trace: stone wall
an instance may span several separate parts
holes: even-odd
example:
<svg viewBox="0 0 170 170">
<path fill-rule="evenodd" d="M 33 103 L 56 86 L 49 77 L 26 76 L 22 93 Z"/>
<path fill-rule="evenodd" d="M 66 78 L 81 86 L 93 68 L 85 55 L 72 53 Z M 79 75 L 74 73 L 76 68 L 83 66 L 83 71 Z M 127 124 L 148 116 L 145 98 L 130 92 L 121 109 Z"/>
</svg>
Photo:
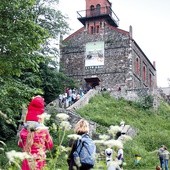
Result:
<svg viewBox="0 0 170 170">
<path fill-rule="evenodd" d="M 132 53 L 131 51 L 133 62 L 132 60 L 133 64 L 133 68 L 134 72 L 133 71 L 134 75 L 133 73 L 135 83 L 134 84 L 133 88 L 147 87 L 152 88 L 150 89 L 156 88 L 156 71 L 154 67 L 147 57 L 145 55 L 143 51 L 138 47 L 137 43 L 133 40 L 131 40 L 131 49 Z M 140 72 L 136 73 L 136 68 L 135 68 L 136 66 L 135 61 L 137 57 L 139 60 L 139 71 Z M 146 69 L 146 77 L 144 81 L 143 77 L 143 69 L 144 65 Z M 152 82 L 150 86 L 149 78 L 150 79 L 149 77 L 150 73 L 152 76 Z"/>
<path fill-rule="evenodd" d="M 100 34 L 90 34 L 83 28 L 79 30 L 63 41 L 63 44 L 61 50 L 61 67 L 66 74 L 74 79 L 81 84 L 85 84 L 84 78 L 88 78 L 94 76 L 98 77 L 100 80 L 100 86 L 107 88 L 112 88 L 117 85 L 123 84 L 129 88 L 149 87 L 149 73 L 151 73 L 155 81 L 156 79 L 156 71 L 153 66 L 136 43 L 130 38 L 129 32 L 113 27 L 107 24 L 104 25 L 106 26 L 101 29 Z M 86 43 L 91 42 L 100 42 L 104 42 L 104 65 L 88 67 L 85 66 L 86 48 Z M 139 56 L 141 65 L 140 68 L 140 75 L 135 74 L 135 58 Z M 144 82 L 142 78 L 142 64 L 145 63 L 147 70 L 147 80 Z"/>
<path fill-rule="evenodd" d="M 59 108 L 58 102 L 59 103 L 58 99 L 57 99 L 54 101 L 50 103 L 46 106 L 46 112 L 50 114 L 52 112 L 54 113 L 55 111 L 56 114 L 60 113 L 64 113 L 69 115 L 69 121 L 72 126 L 72 129 L 74 129 L 75 124 L 82 118 L 78 113 L 77 115 L 76 110 L 84 106 L 89 103 L 90 98 L 99 93 L 99 89 L 92 89 L 90 90 L 80 99 L 72 105 L 69 107 L 65 109 L 63 108 Z M 90 134 L 91 136 L 96 132 L 96 128 L 97 124 L 95 122 L 88 120 L 90 127 Z"/>
</svg>

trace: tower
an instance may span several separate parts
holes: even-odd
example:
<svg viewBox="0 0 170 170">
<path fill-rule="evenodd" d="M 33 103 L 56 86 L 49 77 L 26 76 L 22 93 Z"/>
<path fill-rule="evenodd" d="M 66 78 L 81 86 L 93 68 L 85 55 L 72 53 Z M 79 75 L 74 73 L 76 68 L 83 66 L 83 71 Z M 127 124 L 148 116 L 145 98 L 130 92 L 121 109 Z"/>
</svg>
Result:
<svg viewBox="0 0 170 170">
<path fill-rule="evenodd" d="M 110 0 L 86 0 L 86 10 L 82 11 L 78 11 L 78 20 L 84 25 L 88 32 L 89 33 L 93 34 L 94 33 L 98 33 L 100 32 L 100 28 L 103 28 L 106 21 L 109 25 L 115 26 L 113 27 L 118 27 L 119 19 L 116 14 L 112 11 L 112 6 L 111 2 L 108 1 Z"/>
<path fill-rule="evenodd" d="M 119 19 L 112 9 L 112 3 L 108 0 L 86 0 L 86 6 L 85 10 L 77 11 L 78 16 L 77 18 L 83 25 L 83 27 L 76 31 L 65 39 L 62 43 L 61 54 L 61 67 L 66 74 L 74 79 L 82 85 L 86 84 L 86 85 L 94 87 L 99 86 L 105 87 L 107 89 L 121 89 L 125 88 L 127 89 L 146 88 L 153 89 L 154 86 L 152 82 L 155 78 L 156 74 L 156 69 L 133 38 L 132 32 L 132 28 L 130 25 L 130 30 L 126 31 L 119 28 Z"/>
</svg>

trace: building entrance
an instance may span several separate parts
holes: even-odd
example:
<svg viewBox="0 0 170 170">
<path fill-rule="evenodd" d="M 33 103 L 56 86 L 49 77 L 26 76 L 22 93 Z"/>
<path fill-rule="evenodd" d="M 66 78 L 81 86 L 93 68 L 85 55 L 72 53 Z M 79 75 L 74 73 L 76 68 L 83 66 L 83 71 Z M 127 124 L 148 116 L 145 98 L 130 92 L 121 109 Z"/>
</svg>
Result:
<svg viewBox="0 0 170 170">
<path fill-rule="evenodd" d="M 94 88 L 99 85 L 100 79 L 97 77 L 92 77 L 88 78 L 84 78 L 84 79 L 86 82 L 87 88 L 89 89 Z"/>
</svg>

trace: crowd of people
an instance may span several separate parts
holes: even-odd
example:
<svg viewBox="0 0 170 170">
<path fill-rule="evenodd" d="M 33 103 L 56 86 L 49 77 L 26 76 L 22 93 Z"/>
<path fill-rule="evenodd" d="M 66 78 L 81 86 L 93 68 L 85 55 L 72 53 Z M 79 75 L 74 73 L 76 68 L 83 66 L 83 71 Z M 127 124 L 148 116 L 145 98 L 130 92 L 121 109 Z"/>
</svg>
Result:
<svg viewBox="0 0 170 170">
<path fill-rule="evenodd" d="M 59 98 L 59 107 L 62 108 L 66 108 L 70 106 L 77 101 L 82 97 L 84 96 L 85 92 L 81 87 L 79 89 L 73 88 L 74 89 L 68 88 L 67 87 L 65 91 L 62 95 L 61 93 L 58 98 Z"/>
<path fill-rule="evenodd" d="M 22 148 L 23 152 L 27 153 L 32 157 L 27 158 L 22 161 L 22 167 L 21 165 L 22 170 L 42 170 L 46 165 L 46 151 L 52 149 L 54 144 L 53 145 L 53 140 L 49 132 L 48 128 L 44 124 L 44 119 L 43 115 L 45 110 L 45 105 L 44 98 L 40 96 L 34 96 L 31 100 L 28 106 L 27 111 L 24 122 L 19 134 L 18 146 Z M 71 151 L 68 157 L 68 169 L 71 170 L 77 169 L 82 170 L 89 170 L 94 167 L 95 163 L 96 146 L 92 139 L 90 138 L 89 133 L 89 122 L 83 119 L 80 119 L 75 126 L 75 133 L 80 137 L 75 140 L 70 141 Z M 156 170 L 168 170 L 168 162 L 170 154 L 166 146 L 162 145 L 159 149 L 157 154 L 158 154 L 160 162 L 160 166 L 156 166 Z M 118 148 L 116 156 L 116 160 L 118 160 L 120 164 L 116 167 L 113 167 L 114 170 L 123 170 L 123 166 L 124 158 L 123 148 Z M 112 149 L 108 149 L 105 151 L 106 157 L 106 165 L 108 170 L 112 170 L 110 164 L 107 163 L 110 159 L 112 162 Z M 136 160 L 136 166 L 140 162 L 141 156 L 135 154 Z M 70 89 L 67 89 L 69 93 Z M 71 91 L 74 93 L 74 90 Z"/>
</svg>

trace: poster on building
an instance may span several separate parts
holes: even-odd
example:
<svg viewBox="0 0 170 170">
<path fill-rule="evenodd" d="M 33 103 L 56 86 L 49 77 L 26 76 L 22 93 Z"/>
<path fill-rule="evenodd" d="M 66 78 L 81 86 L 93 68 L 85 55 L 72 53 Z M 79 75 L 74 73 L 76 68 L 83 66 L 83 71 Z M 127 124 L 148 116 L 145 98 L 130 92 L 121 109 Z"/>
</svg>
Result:
<svg viewBox="0 0 170 170">
<path fill-rule="evenodd" d="M 104 65 L 104 42 L 99 41 L 97 42 L 90 42 L 86 44 L 86 52 L 85 65 L 86 67 L 91 66 L 99 66 Z"/>
</svg>

